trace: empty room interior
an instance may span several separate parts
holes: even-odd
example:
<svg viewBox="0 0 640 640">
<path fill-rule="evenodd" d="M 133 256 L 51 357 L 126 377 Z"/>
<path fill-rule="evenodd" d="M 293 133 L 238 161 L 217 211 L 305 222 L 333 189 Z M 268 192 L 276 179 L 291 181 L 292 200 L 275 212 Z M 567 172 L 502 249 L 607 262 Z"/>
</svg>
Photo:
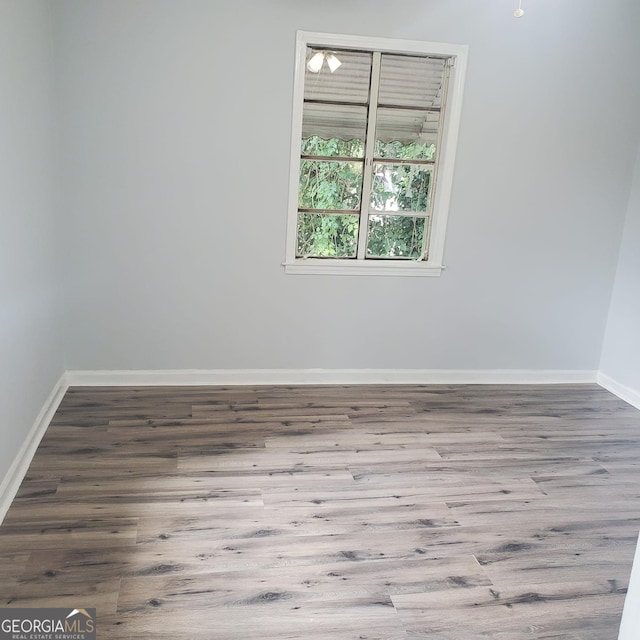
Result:
<svg viewBox="0 0 640 640">
<path fill-rule="evenodd" d="M 86 626 L 78 638 L 382 640 L 635 640 L 640 637 L 640 555 L 634 565 L 640 520 L 640 5 L 634 0 L 432 0 L 0 0 L 0 637 L 38 639 L 30 617 L 54 609 Z"/>
</svg>

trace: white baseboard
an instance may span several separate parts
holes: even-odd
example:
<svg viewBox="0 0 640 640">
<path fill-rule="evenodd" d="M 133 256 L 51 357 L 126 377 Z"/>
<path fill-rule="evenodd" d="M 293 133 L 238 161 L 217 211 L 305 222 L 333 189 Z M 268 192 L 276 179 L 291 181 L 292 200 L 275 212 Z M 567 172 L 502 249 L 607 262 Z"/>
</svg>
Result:
<svg viewBox="0 0 640 640">
<path fill-rule="evenodd" d="M 619 383 L 612 378 L 601 372 L 598 372 L 597 377 L 598 384 L 620 398 L 640 410 L 640 391 L 628 387 Z"/>
<path fill-rule="evenodd" d="M 251 385 L 359 384 L 538 384 L 595 383 L 597 372 L 589 370 L 463 370 L 343 369 L 230 369 L 226 370 L 133 370 L 111 371 L 67 371 L 68 386 L 144 386 Z"/>
<path fill-rule="evenodd" d="M 22 445 L 0 485 L 0 524 L 1 524 L 28 470 L 30 464 L 51 420 L 68 388 L 66 373 L 63 373 L 55 385 L 51 393 L 42 408 Z"/>
</svg>

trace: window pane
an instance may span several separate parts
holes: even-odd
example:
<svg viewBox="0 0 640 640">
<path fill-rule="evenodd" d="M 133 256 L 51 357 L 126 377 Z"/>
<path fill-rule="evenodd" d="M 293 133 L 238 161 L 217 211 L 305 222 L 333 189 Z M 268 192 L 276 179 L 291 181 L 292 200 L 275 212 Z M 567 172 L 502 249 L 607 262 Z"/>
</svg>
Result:
<svg viewBox="0 0 640 640">
<path fill-rule="evenodd" d="M 380 158 L 434 160 L 438 135 L 439 119 L 439 112 L 432 112 L 421 110 L 379 108 L 376 127 L 376 141 L 374 155 Z"/>
<path fill-rule="evenodd" d="M 309 71 L 308 65 L 305 69 L 305 81 L 304 100 L 319 100 L 333 102 L 344 102 L 364 104 L 368 102 L 372 54 L 368 52 L 344 51 L 308 47 L 306 60 L 307 64 L 315 54 L 321 54 L 321 66 L 318 72 Z M 342 63 L 333 73 L 329 66 L 329 62 L 325 57 L 332 53 Z"/>
<path fill-rule="evenodd" d="M 375 163 L 370 202 L 371 209 L 378 211 L 403 211 L 426 212 L 429 208 L 431 178 L 433 170 L 431 166 L 408 164 L 399 165 Z"/>
<path fill-rule="evenodd" d="M 421 257 L 423 251 L 426 222 L 426 217 L 402 216 L 394 215 L 390 216 L 378 215 L 370 215 L 369 220 L 367 247 L 367 256 L 385 258 L 404 258 L 417 259 Z"/>
<path fill-rule="evenodd" d="M 297 223 L 297 238 L 296 257 L 321 257 L 350 258 L 355 257 L 357 249 L 359 216 L 354 214 L 338 215 L 303 213 L 299 213 Z"/>
<path fill-rule="evenodd" d="M 329 156 L 359 158 L 364 158 L 364 141 L 359 139 L 347 140 L 342 140 L 338 138 L 334 138 L 324 139 L 318 136 L 312 136 L 301 141 L 301 155 L 314 156 Z"/>
<path fill-rule="evenodd" d="M 356 210 L 360 208 L 360 199 L 362 188 L 362 162 L 338 162 L 315 160 L 302 160 L 300 167 L 299 192 L 298 207 L 305 209 L 344 210 Z"/>
<path fill-rule="evenodd" d="M 380 86 L 378 103 L 384 105 L 424 107 L 440 107 L 442 97 L 445 63 L 444 59 L 439 59 L 388 54 L 382 54 L 381 61 Z"/>
<path fill-rule="evenodd" d="M 302 137 L 302 154 L 307 155 L 364 157 L 364 142 L 367 124 L 367 108 L 358 106 L 310 103 L 304 103 Z"/>
</svg>

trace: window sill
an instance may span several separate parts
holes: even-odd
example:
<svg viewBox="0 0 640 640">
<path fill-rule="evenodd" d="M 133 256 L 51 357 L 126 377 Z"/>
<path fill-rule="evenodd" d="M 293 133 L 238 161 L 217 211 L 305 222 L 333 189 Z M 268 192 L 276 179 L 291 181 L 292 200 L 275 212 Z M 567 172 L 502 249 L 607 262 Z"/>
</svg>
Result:
<svg viewBox="0 0 640 640">
<path fill-rule="evenodd" d="M 286 274 L 312 275 L 336 275 L 359 276 L 365 275 L 382 276 L 418 277 L 439 277 L 445 266 L 432 264 L 425 262 L 385 260 L 360 260 L 316 259 L 309 258 L 283 263 Z"/>
</svg>

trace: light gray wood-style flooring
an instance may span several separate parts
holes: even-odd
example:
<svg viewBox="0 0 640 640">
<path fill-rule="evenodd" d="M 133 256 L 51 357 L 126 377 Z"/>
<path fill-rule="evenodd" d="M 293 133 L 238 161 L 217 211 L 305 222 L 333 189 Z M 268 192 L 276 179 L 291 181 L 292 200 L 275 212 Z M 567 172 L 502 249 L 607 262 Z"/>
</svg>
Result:
<svg viewBox="0 0 640 640">
<path fill-rule="evenodd" d="M 287 639 L 322 640 L 615 640 L 640 523 L 640 412 L 595 385 L 550 386 L 414 386 L 135 388 L 73 388 L 65 395 L 0 530 L 0 607 L 97 607 L 98 639 L 208 640 Z"/>
</svg>

